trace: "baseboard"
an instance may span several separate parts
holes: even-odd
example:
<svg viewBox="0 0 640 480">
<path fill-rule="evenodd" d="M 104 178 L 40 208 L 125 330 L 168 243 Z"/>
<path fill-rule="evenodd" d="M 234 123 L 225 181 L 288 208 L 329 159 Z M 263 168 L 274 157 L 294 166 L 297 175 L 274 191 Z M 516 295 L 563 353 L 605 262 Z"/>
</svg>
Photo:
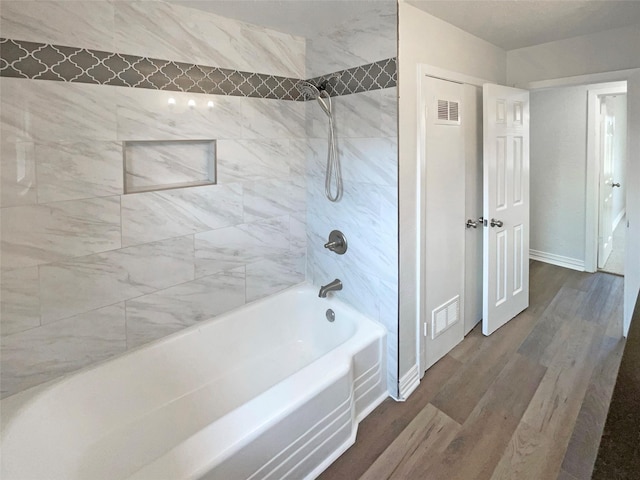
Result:
<svg viewBox="0 0 640 480">
<path fill-rule="evenodd" d="M 417 364 L 416 364 L 404 375 L 400 378 L 399 385 L 399 393 L 397 398 L 394 397 L 395 400 L 400 401 L 405 401 L 409 396 L 418 386 L 420 382 L 419 368 Z"/>
<path fill-rule="evenodd" d="M 585 271 L 585 264 L 583 260 L 573 258 L 534 250 L 530 250 L 529 253 L 530 259 L 539 261 L 579 271 Z"/>
<path fill-rule="evenodd" d="M 613 222 L 612 231 L 615 231 L 617 227 L 626 214 L 626 209 L 623 208 L 616 218 L 615 218 Z"/>
</svg>

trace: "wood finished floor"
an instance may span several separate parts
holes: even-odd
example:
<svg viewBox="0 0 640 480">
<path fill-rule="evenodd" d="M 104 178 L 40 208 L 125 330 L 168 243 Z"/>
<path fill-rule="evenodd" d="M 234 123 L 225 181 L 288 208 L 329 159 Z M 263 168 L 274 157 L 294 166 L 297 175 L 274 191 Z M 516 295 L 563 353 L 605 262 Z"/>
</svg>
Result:
<svg viewBox="0 0 640 480">
<path fill-rule="evenodd" d="M 389 479 L 448 480 L 512 479 L 525 480 L 590 480 L 624 345 L 622 335 L 622 308 L 623 278 L 605 273 L 586 274 L 538 262 L 530 262 L 530 307 L 491 336 L 484 338 L 478 326 L 452 351 L 426 372 L 417 390 L 403 404 L 387 399 L 360 424 L 356 443 L 320 476 L 321 480 Z"/>
</svg>

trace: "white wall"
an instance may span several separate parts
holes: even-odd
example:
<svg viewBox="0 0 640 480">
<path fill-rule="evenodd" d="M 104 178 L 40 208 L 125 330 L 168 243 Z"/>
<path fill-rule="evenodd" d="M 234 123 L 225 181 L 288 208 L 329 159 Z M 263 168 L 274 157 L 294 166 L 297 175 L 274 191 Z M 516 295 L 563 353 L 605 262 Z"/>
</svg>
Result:
<svg viewBox="0 0 640 480">
<path fill-rule="evenodd" d="M 640 25 L 636 25 L 572 38 L 514 50 L 507 52 L 507 81 L 509 85 L 519 86 L 533 81 L 628 69 L 640 66 Z"/>
<path fill-rule="evenodd" d="M 537 253 L 562 257 L 568 262 L 574 262 L 578 268 L 584 265 L 585 254 L 586 186 L 587 85 L 530 92 L 531 135 L 530 146 L 530 196 L 531 204 L 530 249 Z"/>
<path fill-rule="evenodd" d="M 627 195 L 627 217 L 629 224 L 626 239 L 624 310 L 624 326 L 625 336 L 629 329 L 633 311 L 640 287 L 640 232 L 640 102 L 640 70 L 628 80 L 627 91 L 628 126 L 627 169 L 628 186 Z"/>
<path fill-rule="evenodd" d="M 400 340 L 399 373 L 400 379 L 417 364 L 416 340 L 417 294 L 416 288 L 419 266 L 415 261 L 418 244 L 418 181 L 420 172 L 417 148 L 417 85 L 419 64 L 426 64 L 499 83 L 505 82 L 506 66 L 506 53 L 501 49 L 471 35 L 408 4 L 399 3 L 399 129 L 401 133 L 399 139 L 400 269 Z"/>
</svg>

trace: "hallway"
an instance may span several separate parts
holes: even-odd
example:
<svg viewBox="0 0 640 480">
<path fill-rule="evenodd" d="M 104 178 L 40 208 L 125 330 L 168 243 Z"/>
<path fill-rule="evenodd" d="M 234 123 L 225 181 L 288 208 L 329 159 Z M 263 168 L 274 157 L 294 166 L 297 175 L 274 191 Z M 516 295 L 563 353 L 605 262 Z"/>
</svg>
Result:
<svg viewBox="0 0 640 480">
<path fill-rule="evenodd" d="M 458 480 L 482 479 L 581 480 L 590 478 L 624 346 L 621 338 L 623 278 L 602 273 L 588 274 L 533 261 L 530 267 L 530 307 L 490 337 L 483 337 L 478 326 L 452 351 L 426 372 L 417 390 L 403 404 L 388 399 L 361 423 L 356 443 L 319 477 L 323 480 L 386 479 Z"/>
</svg>

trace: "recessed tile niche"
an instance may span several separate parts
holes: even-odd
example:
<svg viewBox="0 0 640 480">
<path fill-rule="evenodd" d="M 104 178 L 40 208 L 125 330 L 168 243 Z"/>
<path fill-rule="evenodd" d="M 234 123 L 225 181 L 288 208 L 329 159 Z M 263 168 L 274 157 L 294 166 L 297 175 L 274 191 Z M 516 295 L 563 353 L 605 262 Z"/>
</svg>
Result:
<svg viewBox="0 0 640 480">
<path fill-rule="evenodd" d="M 127 194 L 193 186 L 211 185 L 216 183 L 216 140 L 170 140 L 168 141 L 123 141 L 124 171 L 124 193 Z"/>
</svg>

